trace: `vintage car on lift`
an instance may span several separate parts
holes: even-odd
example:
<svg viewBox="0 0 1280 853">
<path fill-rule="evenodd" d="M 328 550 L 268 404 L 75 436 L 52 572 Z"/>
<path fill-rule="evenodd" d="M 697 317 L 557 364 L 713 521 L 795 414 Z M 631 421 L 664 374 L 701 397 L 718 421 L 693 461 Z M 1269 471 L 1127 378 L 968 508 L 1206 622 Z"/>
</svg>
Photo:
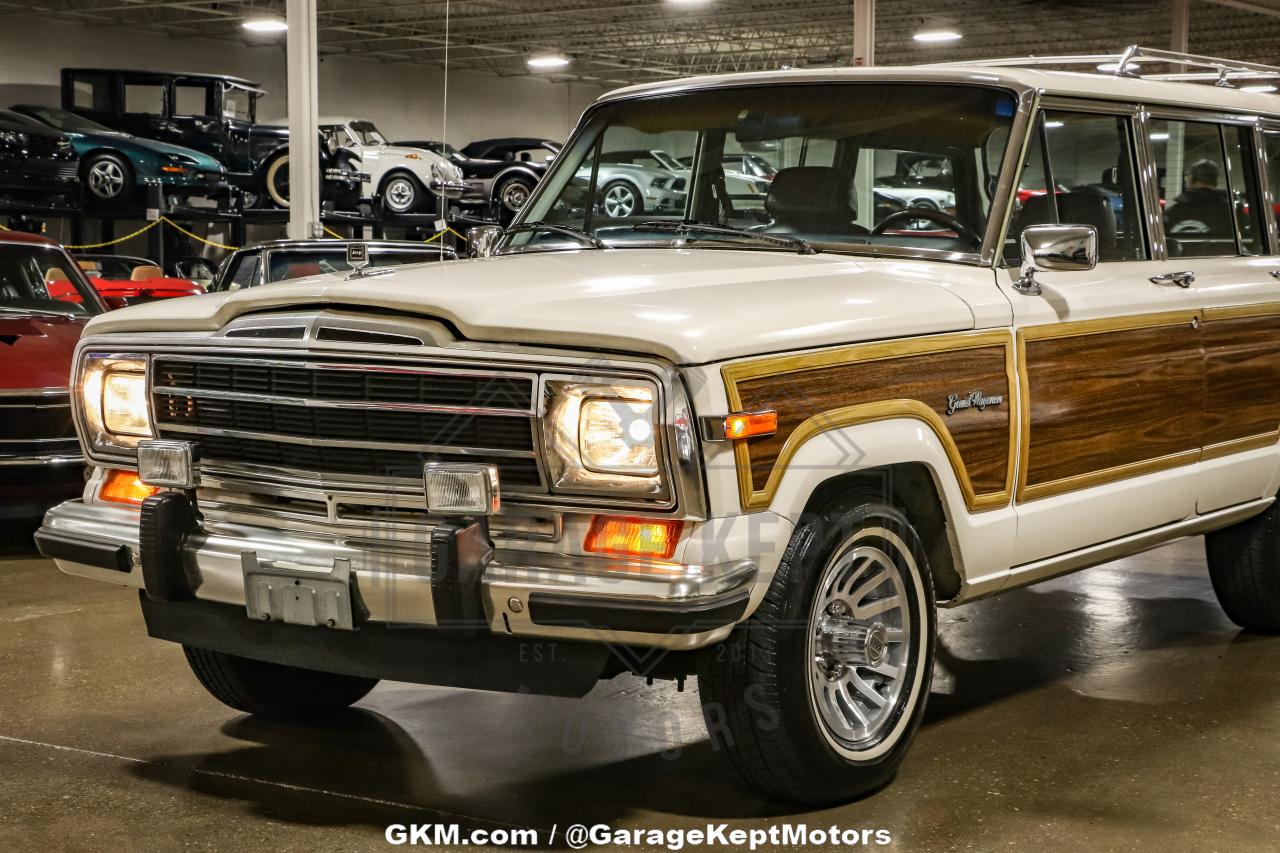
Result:
<svg viewBox="0 0 1280 853">
<path fill-rule="evenodd" d="M 0 468 L 0 519 L 39 519 L 46 509 L 61 501 L 81 495 L 85 483 L 83 458 L 73 422 L 68 382 L 73 370 L 75 347 L 86 321 L 106 309 L 69 255 L 55 242 L 42 236 L 13 231 L 0 231 Z"/>
<path fill-rule="evenodd" d="M 346 150 L 358 162 L 362 177 L 361 198 L 380 202 L 385 209 L 396 214 L 443 212 L 448 206 L 441 201 L 460 196 L 465 189 L 462 170 L 443 156 L 431 150 L 390 144 L 373 123 L 367 119 L 323 117 L 317 121 L 326 146 L 331 151 Z"/>
<path fill-rule="evenodd" d="M 144 139 L 112 129 L 79 115 L 58 108 L 34 105 L 15 105 L 9 110 L 41 125 L 65 133 L 80 159 L 80 173 L 86 201 L 105 203 L 126 203 L 148 186 L 160 186 L 167 196 L 181 200 L 193 197 L 210 198 L 225 195 L 228 190 L 225 167 L 213 157 L 190 148 Z"/>
<path fill-rule="evenodd" d="M 226 166 L 226 179 L 243 193 L 245 206 L 259 206 L 271 203 L 288 206 L 288 127 L 258 124 L 258 100 L 267 93 L 257 83 L 226 75 L 175 73 L 117 69 L 63 68 L 61 74 L 61 107 L 111 129 L 200 151 Z M 346 208 L 353 204 L 353 192 L 359 189 L 360 175 L 323 146 L 319 137 L 323 198 Z"/>
<path fill-rule="evenodd" d="M 447 144 L 429 140 L 398 142 L 397 145 L 427 149 L 445 156 L 461 170 L 467 189 L 457 201 L 461 207 L 495 209 L 499 223 L 509 224 L 523 206 L 561 148 L 559 143 L 536 138 L 513 137 L 472 141 L 460 151 Z"/>
<path fill-rule="evenodd" d="M 374 280 L 343 275 L 127 309 L 93 320 L 79 349 L 77 421 L 94 473 L 85 497 L 50 512 L 38 542 L 65 572 L 138 588 L 149 634 L 182 644 L 197 679 L 231 708 L 278 717 L 315 716 L 359 700 L 381 679 L 580 696 L 619 671 L 676 679 L 695 672 L 714 745 L 748 781 L 775 798 L 826 804 L 879 789 L 901 764 L 923 715 L 934 665 L 938 606 L 954 606 L 1192 535 L 1205 534 L 1212 585 L 1230 618 L 1250 631 L 1280 632 L 1280 251 L 1266 174 L 1280 162 L 1280 97 L 1225 88 L 1131 77 L 1137 59 L 1206 64 L 1212 81 L 1259 73 L 1256 66 L 1131 49 L 1111 76 L 1015 65 L 789 70 L 623 88 L 594 104 L 512 228 L 476 230 L 477 260 L 395 269 Z M 697 152 L 683 209 L 630 218 L 578 203 L 578 175 L 597 187 L 613 146 Z M 955 213 L 908 207 L 876 220 L 877 168 L 903 152 L 946 153 L 956 195 Z M 723 151 L 767 147 L 777 155 L 762 222 L 723 191 Z M 1020 189 L 1063 187 L 1019 202 Z"/>
<path fill-rule="evenodd" d="M 323 274 L 347 274 L 353 271 L 347 248 L 353 244 L 363 247 L 369 268 L 378 270 L 403 265 L 457 259 L 456 253 L 451 247 L 408 241 L 360 241 L 329 239 L 313 240 L 280 240 L 261 243 L 239 249 L 225 259 L 208 288 L 208 292 L 226 292 Z M 370 272 L 369 277 L 376 277 L 377 273 Z"/>
</svg>

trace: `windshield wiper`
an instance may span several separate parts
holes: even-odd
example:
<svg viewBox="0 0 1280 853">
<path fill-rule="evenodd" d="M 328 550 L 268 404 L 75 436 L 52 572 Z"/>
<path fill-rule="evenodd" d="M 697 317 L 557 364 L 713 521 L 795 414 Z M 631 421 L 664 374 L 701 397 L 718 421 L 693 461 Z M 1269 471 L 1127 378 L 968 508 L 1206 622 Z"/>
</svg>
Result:
<svg viewBox="0 0 1280 853">
<path fill-rule="evenodd" d="M 819 252 L 809 242 L 797 236 L 768 234 L 744 228 L 687 220 L 672 221 L 668 220 L 653 220 L 635 224 L 632 228 L 638 231 L 666 231 L 685 236 L 694 235 L 698 232 L 715 235 L 742 237 L 784 246 L 794 249 L 799 254 L 811 255 Z"/>
<path fill-rule="evenodd" d="M 505 234 L 512 234 L 533 231 L 547 231 L 564 235 L 573 239 L 581 245 L 597 249 L 603 249 L 607 248 L 605 243 L 588 232 L 569 226 L 540 221 L 518 224 L 505 230 Z"/>
</svg>

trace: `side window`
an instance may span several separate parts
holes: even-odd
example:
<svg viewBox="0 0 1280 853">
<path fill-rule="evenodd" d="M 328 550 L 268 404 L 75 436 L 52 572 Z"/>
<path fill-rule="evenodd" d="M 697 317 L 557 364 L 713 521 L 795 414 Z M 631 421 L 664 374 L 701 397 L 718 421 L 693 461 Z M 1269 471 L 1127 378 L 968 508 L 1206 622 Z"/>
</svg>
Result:
<svg viewBox="0 0 1280 853">
<path fill-rule="evenodd" d="M 236 262 L 237 266 L 232 272 L 229 280 L 228 291 L 244 287 L 251 287 L 257 284 L 260 254 L 255 253 L 243 257 Z"/>
<path fill-rule="evenodd" d="M 213 117 L 215 110 L 211 87 L 197 84 L 179 84 L 174 86 L 175 108 L 175 115 L 186 117 Z"/>
<path fill-rule="evenodd" d="M 1258 198 L 1247 129 L 1202 122 L 1155 120 L 1151 122 L 1151 141 L 1155 156 L 1166 233 L 1171 257 L 1215 257 L 1262 253 L 1261 203 Z"/>
<path fill-rule="evenodd" d="M 125 112 L 131 114 L 164 115 L 164 86 L 160 84 L 147 84 L 129 83 L 125 85 Z"/>
<path fill-rule="evenodd" d="M 1057 111 L 1043 113 L 1018 183 L 1016 210 L 1005 254 L 1007 260 L 1018 256 L 1022 229 L 1030 225 L 1049 224 L 1092 225 L 1098 232 L 1100 261 L 1144 260 L 1147 256 L 1132 148 L 1131 124 L 1128 117 Z"/>
<path fill-rule="evenodd" d="M 71 82 L 72 98 L 72 105 L 74 109 L 98 111 L 108 111 L 112 109 L 111 98 L 111 79 L 108 75 L 96 74 L 77 75 Z"/>
</svg>

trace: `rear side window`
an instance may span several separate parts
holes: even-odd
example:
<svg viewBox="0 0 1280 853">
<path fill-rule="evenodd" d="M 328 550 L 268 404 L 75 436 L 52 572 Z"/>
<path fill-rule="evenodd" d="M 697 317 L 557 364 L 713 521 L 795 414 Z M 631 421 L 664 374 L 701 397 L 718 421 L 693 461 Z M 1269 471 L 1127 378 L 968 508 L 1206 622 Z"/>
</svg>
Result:
<svg viewBox="0 0 1280 853">
<path fill-rule="evenodd" d="M 103 112 L 112 110 L 111 95 L 111 77 L 104 74 L 85 74 L 74 77 L 70 83 L 72 108 L 79 110 L 99 111 Z"/>
<path fill-rule="evenodd" d="M 213 117 L 215 113 L 213 90 L 211 86 L 199 84 L 179 83 L 174 86 L 175 110 L 175 115 L 186 117 Z"/>
<path fill-rule="evenodd" d="M 235 265 L 227 279 L 225 289 L 229 290 L 253 286 L 257 284 L 260 259 L 260 254 L 255 252 L 243 256 L 237 260 L 233 261 Z"/>
<path fill-rule="evenodd" d="M 1017 206 L 1004 257 L 1018 257 L 1021 231 L 1030 225 L 1053 224 L 1091 225 L 1098 231 L 1100 261 L 1144 260 L 1147 256 L 1132 148 L 1131 129 L 1129 117 L 1060 111 L 1044 112 L 1029 149 L 1017 189 Z"/>
<path fill-rule="evenodd" d="M 125 85 L 125 112 L 131 114 L 164 115 L 164 86 L 160 84 L 142 83 L 130 83 Z"/>
<path fill-rule="evenodd" d="M 1150 135 L 1157 169 L 1159 193 L 1170 257 L 1214 257 L 1261 254 L 1264 250 L 1264 230 L 1249 128 L 1201 122 L 1156 119 L 1150 123 Z"/>
</svg>

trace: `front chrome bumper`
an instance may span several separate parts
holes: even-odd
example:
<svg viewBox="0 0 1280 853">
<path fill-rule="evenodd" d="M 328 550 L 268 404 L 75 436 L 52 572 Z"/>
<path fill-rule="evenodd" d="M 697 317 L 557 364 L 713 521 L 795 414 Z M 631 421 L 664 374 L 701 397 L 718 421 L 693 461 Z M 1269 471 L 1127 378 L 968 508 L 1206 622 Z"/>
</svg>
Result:
<svg viewBox="0 0 1280 853">
<path fill-rule="evenodd" d="M 572 640 L 673 649 L 693 649 L 719 641 L 746 615 L 759 570 L 754 560 L 744 559 L 705 565 L 636 561 L 560 554 L 506 547 L 500 541 L 492 561 L 485 567 L 478 585 L 486 626 L 490 635 Z M 348 559 L 370 623 L 431 629 L 437 625 L 429 532 L 420 542 L 378 541 L 220 521 L 187 537 L 180 558 L 198 600 L 246 607 L 242 555 L 252 551 L 258 559 L 294 569 L 328 572 L 336 559 Z M 37 537 L 42 550 L 66 573 L 145 589 L 139 546 L 139 511 L 128 506 L 70 501 L 50 510 Z"/>
</svg>

